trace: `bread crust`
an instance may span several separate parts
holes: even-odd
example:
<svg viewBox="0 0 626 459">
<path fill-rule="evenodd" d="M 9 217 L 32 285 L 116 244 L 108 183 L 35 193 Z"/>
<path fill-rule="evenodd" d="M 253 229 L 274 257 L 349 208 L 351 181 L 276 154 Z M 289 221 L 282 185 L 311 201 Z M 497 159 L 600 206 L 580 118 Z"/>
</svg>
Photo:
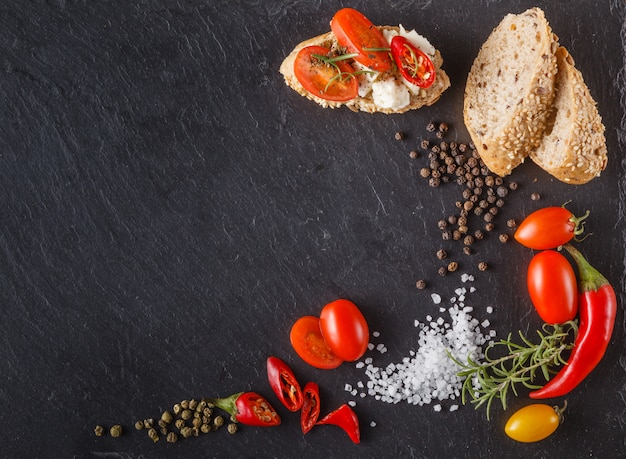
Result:
<svg viewBox="0 0 626 459">
<path fill-rule="evenodd" d="M 541 8 L 532 8 L 518 15 L 508 14 L 493 31 L 481 48 L 473 64 L 467 79 L 464 101 L 464 121 L 477 150 L 484 162 L 491 171 L 501 176 L 507 175 L 527 157 L 533 149 L 540 144 L 554 95 L 554 83 L 557 70 L 555 53 L 559 39 L 553 34 Z"/>
<path fill-rule="evenodd" d="M 372 99 L 371 93 L 364 97 L 360 97 L 344 102 L 329 101 L 315 96 L 302 87 L 294 74 L 294 62 L 299 51 L 304 47 L 314 45 L 322 46 L 332 49 L 336 49 L 338 44 L 335 36 L 331 31 L 299 43 L 283 61 L 279 71 L 283 76 L 286 84 L 301 95 L 315 102 L 325 108 L 337 108 L 344 106 L 355 112 L 361 111 L 371 113 L 379 112 L 389 114 L 405 112 L 434 104 L 440 97 L 443 92 L 450 87 L 449 77 L 441 67 L 443 63 L 443 59 L 439 51 L 435 51 L 433 62 L 436 69 L 436 77 L 434 82 L 429 88 L 421 88 L 418 94 L 410 93 L 410 103 L 399 109 L 390 109 L 377 106 Z M 376 26 L 380 30 L 400 30 L 395 26 Z M 394 65 L 392 70 L 397 78 L 402 78 Z"/>
<path fill-rule="evenodd" d="M 549 173 L 561 181 L 572 184 L 584 184 L 596 177 L 605 169 L 607 162 L 607 152 L 604 126 L 594 101 L 580 71 L 575 66 L 575 62 L 564 47 L 559 47 L 556 53 L 558 70 L 556 81 L 555 100 L 544 138 L 538 148 L 530 154 L 531 159 Z"/>
</svg>

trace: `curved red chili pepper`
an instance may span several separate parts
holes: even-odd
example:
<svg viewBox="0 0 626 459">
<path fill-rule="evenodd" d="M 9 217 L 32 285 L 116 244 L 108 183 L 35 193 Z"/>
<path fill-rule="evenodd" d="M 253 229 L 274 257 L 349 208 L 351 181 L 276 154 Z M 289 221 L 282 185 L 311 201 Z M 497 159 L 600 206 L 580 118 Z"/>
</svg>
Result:
<svg viewBox="0 0 626 459">
<path fill-rule="evenodd" d="M 312 382 L 308 382 L 303 389 L 303 402 L 301 412 L 301 428 L 304 435 L 311 430 L 318 420 L 320 413 L 320 406 L 319 387 L 317 383 Z"/>
<path fill-rule="evenodd" d="M 355 444 L 360 443 L 360 432 L 358 419 L 355 412 L 346 404 L 344 404 L 324 417 L 323 419 L 317 422 L 317 425 L 335 425 L 342 428 L 348 435 Z"/>
<path fill-rule="evenodd" d="M 266 399 L 260 395 L 254 392 L 240 392 L 225 398 L 211 399 L 206 400 L 230 414 L 239 422 L 246 425 L 264 427 L 270 427 L 280 425 L 281 420 L 278 414 Z"/>
<path fill-rule="evenodd" d="M 267 373 L 270 386 L 278 398 L 287 409 L 292 412 L 296 412 L 302 407 L 303 401 L 303 395 L 302 390 L 293 372 L 285 362 L 276 357 L 269 357 L 267 360 Z"/>
<path fill-rule="evenodd" d="M 579 307 L 580 325 L 573 349 L 566 366 L 541 389 L 532 392 L 528 395 L 534 399 L 539 399 L 562 396 L 568 393 L 578 385 L 597 365 L 604 355 L 611 338 L 615 320 L 617 307 L 616 293 L 606 278 L 590 265 L 579 251 L 567 244 L 565 248 L 574 259 L 578 267 L 580 280 L 579 284 Z"/>
<path fill-rule="evenodd" d="M 403 36 L 397 35 L 390 42 L 392 56 L 400 72 L 404 79 L 413 84 L 423 88 L 427 88 L 431 86 L 435 80 L 436 74 L 436 70 L 432 61 L 428 56 Z"/>
</svg>

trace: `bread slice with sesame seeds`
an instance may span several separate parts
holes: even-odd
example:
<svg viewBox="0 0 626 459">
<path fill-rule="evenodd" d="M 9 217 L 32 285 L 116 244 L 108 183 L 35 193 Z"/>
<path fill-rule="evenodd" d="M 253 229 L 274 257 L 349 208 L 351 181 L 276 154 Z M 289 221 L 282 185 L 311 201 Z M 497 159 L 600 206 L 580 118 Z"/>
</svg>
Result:
<svg viewBox="0 0 626 459">
<path fill-rule="evenodd" d="M 530 154 L 531 159 L 542 168 L 561 181 L 572 184 L 584 184 L 596 177 L 605 169 L 607 162 L 607 151 L 604 126 L 594 101 L 580 71 L 576 69 L 574 60 L 564 47 L 559 47 L 556 53 L 558 70 L 556 81 L 555 97 L 552 110 L 543 140 L 539 147 Z"/>
<path fill-rule="evenodd" d="M 541 142 L 554 94 L 554 86 L 557 69 L 555 53 L 558 46 L 558 38 L 553 34 L 542 9 L 532 8 L 520 14 L 508 14 L 492 32 L 481 48 L 470 70 L 466 84 L 464 102 L 464 121 L 477 150 L 487 167 L 493 172 L 501 176 L 507 175 L 527 157 Z"/>
</svg>

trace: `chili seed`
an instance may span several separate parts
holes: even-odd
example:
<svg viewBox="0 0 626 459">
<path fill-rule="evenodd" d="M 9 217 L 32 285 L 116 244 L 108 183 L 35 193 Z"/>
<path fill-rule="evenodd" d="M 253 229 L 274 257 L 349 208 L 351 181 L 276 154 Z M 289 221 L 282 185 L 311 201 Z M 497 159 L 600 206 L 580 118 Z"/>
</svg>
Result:
<svg viewBox="0 0 626 459">
<path fill-rule="evenodd" d="M 99 437 L 104 435 L 104 427 L 100 425 L 96 425 L 94 429 L 94 434 Z"/>
<path fill-rule="evenodd" d="M 478 264 L 478 269 L 481 271 L 486 271 L 488 268 L 488 266 L 486 262 L 482 261 Z"/>
<path fill-rule="evenodd" d="M 425 289 L 427 285 L 425 281 L 420 279 L 416 283 L 416 288 L 420 289 L 421 290 Z"/>
</svg>

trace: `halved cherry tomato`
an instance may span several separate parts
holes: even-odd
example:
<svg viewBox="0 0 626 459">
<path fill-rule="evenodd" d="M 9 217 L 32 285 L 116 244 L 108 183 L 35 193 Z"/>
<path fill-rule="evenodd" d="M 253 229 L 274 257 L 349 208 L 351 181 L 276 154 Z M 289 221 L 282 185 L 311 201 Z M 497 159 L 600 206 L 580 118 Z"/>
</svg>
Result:
<svg viewBox="0 0 626 459">
<path fill-rule="evenodd" d="M 565 408 L 554 407 L 544 404 L 532 404 L 522 408 L 516 412 L 510 417 L 505 426 L 505 433 L 511 438 L 517 441 L 527 443 L 540 441 L 546 438 L 556 431 L 562 419 L 562 413 Z"/>
<path fill-rule="evenodd" d="M 343 363 L 343 360 L 336 356 L 325 341 L 321 333 L 320 326 L 320 319 L 312 316 L 304 316 L 297 320 L 292 327 L 290 334 L 290 339 L 292 346 L 298 355 L 308 364 L 321 369 L 332 369 L 336 368 Z"/>
<path fill-rule="evenodd" d="M 388 54 L 389 45 L 379 29 L 360 12 L 351 8 L 343 8 L 336 13 L 331 21 L 330 26 L 340 45 L 346 48 L 349 53 L 359 53 L 354 59 L 360 63 L 371 69 L 382 72 L 389 70 L 391 67 L 391 60 Z"/>
<path fill-rule="evenodd" d="M 312 427 L 316 424 L 320 414 L 320 406 L 319 387 L 317 383 L 312 382 L 308 382 L 303 389 L 303 402 L 301 412 L 301 428 L 304 435 L 313 428 Z"/>
<path fill-rule="evenodd" d="M 535 255 L 529 265 L 527 275 L 527 286 L 532 303 L 543 321 L 550 324 L 562 323 L 572 319 L 576 316 L 578 309 L 578 289 L 575 273 L 569 261 L 559 252 L 552 250 L 546 250 Z"/>
<path fill-rule="evenodd" d="M 313 55 L 318 55 L 325 56 L 329 54 L 329 49 L 319 46 L 308 46 L 299 51 L 294 62 L 294 74 L 299 82 L 307 91 L 316 96 L 327 100 L 340 102 L 350 100 L 356 98 L 358 94 L 358 78 L 354 75 L 355 69 L 346 61 L 337 61 L 332 64 L 328 64 L 317 58 Z"/>
<path fill-rule="evenodd" d="M 292 412 L 296 412 L 302 407 L 303 401 L 303 392 L 293 372 L 285 362 L 276 357 L 269 357 L 267 360 L 267 373 L 270 386 L 278 398 L 287 409 Z"/>
<path fill-rule="evenodd" d="M 404 37 L 399 35 L 394 37 L 391 42 L 391 53 L 394 60 L 404 79 L 413 84 L 423 88 L 427 88 L 432 85 L 435 80 L 436 72 L 433 62 L 428 56 Z"/>
<path fill-rule="evenodd" d="M 320 327 L 323 338 L 336 356 L 345 361 L 354 361 L 360 358 L 366 352 L 369 339 L 369 331 L 367 323 L 361 312 L 355 304 L 348 300 L 344 299 L 338 299 L 326 305 L 322 310 L 320 317 Z"/>
<path fill-rule="evenodd" d="M 589 215 L 589 211 L 580 217 L 577 217 L 571 212 L 564 207 L 552 206 L 537 210 L 526 217 L 519 226 L 513 237 L 518 241 L 518 242 L 527 247 L 538 250 L 554 249 L 569 242 L 575 236 L 581 234 L 584 230 L 584 220 Z"/>
</svg>

